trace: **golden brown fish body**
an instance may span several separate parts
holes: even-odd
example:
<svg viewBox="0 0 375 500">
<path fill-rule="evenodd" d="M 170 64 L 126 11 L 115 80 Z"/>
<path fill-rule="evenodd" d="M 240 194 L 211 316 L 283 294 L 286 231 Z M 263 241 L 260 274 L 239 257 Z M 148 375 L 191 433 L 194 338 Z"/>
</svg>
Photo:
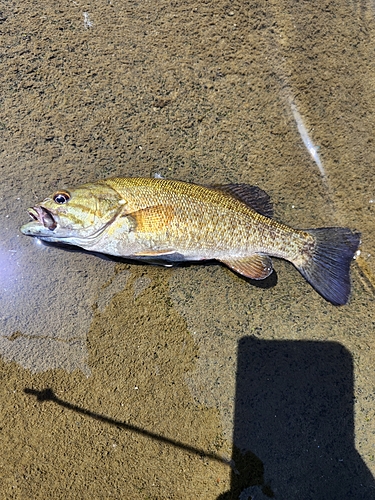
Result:
<svg viewBox="0 0 375 500">
<path fill-rule="evenodd" d="M 81 186 L 75 189 L 59 191 L 36 207 L 28 209 L 33 220 L 21 228 L 23 233 L 49 241 L 76 245 L 85 249 L 123 257 L 163 261 L 167 263 L 213 259 L 221 261 L 237 272 L 254 279 L 265 279 L 272 271 L 271 256 L 282 258 L 292 262 L 312 285 L 328 300 L 335 304 L 342 304 L 347 301 L 350 290 L 349 265 L 359 244 L 359 234 L 344 228 L 327 228 L 312 230 L 296 230 L 272 219 L 272 209 L 268 195 L 258 188 L 243 184 L 209 187 L 172 180 L 145 178 L 113 178 Z"/>
</svg>

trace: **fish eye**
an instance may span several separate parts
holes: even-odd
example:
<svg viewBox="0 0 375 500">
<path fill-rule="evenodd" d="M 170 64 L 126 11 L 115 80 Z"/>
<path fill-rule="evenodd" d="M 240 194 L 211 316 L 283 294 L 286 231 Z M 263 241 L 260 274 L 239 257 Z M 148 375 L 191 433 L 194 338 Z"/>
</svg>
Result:
<svg viewBox="0 0 375 500">
<path fill-rule="evenodd" d="M 56 193 L 55 193 L 53 197 L 54 202 L 59 204 L 63 204 L 69 201 L 70 197 L 71 197 L 69 193 L 65 191 L 61 191 Z"/>
</svg>

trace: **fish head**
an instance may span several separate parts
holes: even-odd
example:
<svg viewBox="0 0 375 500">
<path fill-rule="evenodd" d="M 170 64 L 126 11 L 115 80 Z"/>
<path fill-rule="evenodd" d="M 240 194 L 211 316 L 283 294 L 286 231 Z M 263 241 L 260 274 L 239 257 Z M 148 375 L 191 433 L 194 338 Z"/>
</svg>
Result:
<svg viewBox="0 0 375 500">
<path fill-rule="evenodd" d="M 31 221 L 21 227 L 21 232 L 26 235 L 33 236 L 49 242 L 57 242 L 82 246 L 82 242 L 94 242 L 111 223 L 123 209 L 123 201 L 116 191 L 108 187 L 95 184 L 87 184 L 74 189 L 59 190 L 40 203 L 28 209 Z"/>
</svg>

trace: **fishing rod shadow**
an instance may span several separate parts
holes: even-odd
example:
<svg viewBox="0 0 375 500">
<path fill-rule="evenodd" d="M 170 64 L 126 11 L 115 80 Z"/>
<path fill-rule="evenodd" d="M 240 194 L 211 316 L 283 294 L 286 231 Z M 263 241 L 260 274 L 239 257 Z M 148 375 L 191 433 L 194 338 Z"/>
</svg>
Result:
<svg viewBox="0 0 375 500">
<path fill-rule="evenodd" d="M 162 443 L 178 448 L 195 455 L 226 464 L 230 467 L 232 466 L 232 462 L 217 454 L 208 452 L 205 450 L 197 448 L 147 430 L 135 425 L 118 420 L 113 419 L 104 415 L 98 414 L 87 409 L 78 406 L 63 400 L 56 396 L 56 395 L 50 387 L 43 390 L 37 390 L 29 388 L 25 388 L 23 393 L 36 397 L 37 401 L 41 403 L 49 401 L 54 403 L 60 406 L 107 424 L 113 425 L 119 428 L 137 433 L 138 434 L 153 439 L 157 440 Z"/>
<path fill-rule="evenodd" d="M 355 448 L 354 429 L 354 384 L 352 355 L 341 344 L 334 342 L 261 340 L 253 337 L 243 337 L 238 344 L 233 444 L 231 490 L 219 496 L 217 500 L 248 499 L 265 500 L 270 498 L 294 500 L 337 500 L 348 497 L 352 500 L 375 500 L 375 481 L 370 471 Z"/>
</svg>

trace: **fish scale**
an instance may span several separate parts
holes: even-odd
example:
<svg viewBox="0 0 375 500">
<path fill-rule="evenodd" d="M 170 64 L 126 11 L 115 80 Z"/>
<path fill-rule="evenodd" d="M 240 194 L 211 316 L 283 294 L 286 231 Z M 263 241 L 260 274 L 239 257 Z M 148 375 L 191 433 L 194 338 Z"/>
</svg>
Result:
<svg viewBox="0 0 375 500">
<path fill-rule="evenodd" d="M 294 241 L 298 244 L 306 239 L 306 233 L 297 231 L 272 219 L 266 218 L 241 201 L 217 189 L 171 180 L 140 178 L 114 178 L 102 182 L 102 184 L 112 187 L 120 197 L 126 200 L 129 212 L 134 212 L 152 206 L 172 206 L 176 214 L 170 232 L 171 237 L 178 238 L 180 244 L 184 244 L 186 238 L 203 248 L 230 250 L 237 248 L 239 253 L 248 252 L 250 248 L 257 248 L 257 251 L 264 251 L 273 239 L 273 246 L 280 243 L 278 250 L 280 257 L 284 257 Z M 284 244 L 286 234 L 295 236 L 292 240 L 288 237 Z"/>
</svg>

